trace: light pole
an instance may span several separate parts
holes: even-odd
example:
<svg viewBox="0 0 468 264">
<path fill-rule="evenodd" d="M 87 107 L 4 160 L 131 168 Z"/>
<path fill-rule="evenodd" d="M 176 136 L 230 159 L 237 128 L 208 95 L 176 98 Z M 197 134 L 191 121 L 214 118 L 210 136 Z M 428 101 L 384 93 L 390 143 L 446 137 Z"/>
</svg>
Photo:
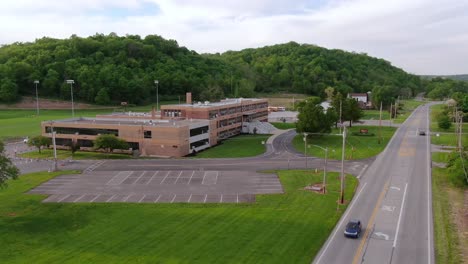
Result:
<svg viewBox="0 0 468 264">
<path fill-rule="evenodd" d="M 157 104 L 156 111 L 160 110 L 159 109 L 159 97 L 158 86 L 159 82 L 160 81 L 156 80 L 154 82 L 156 86 L 156 102 Z"/>
<path fill-rule="evenodd" d="M 326 191 L 326 184 L 327 168 L 328 152 L 328 147 L 323 148 L 323 147 L 316 145 L 311 145 L 317 147 L 325 151 L 325 160 L 324 167 L 323 184 L 323 192 L 325 195 Z"/>
<path fill-rule="evenodd" d="M 303 136 L 304 144 L 304 148 L 305 160 L 305 164 L 306 170 L 308 166 L 307 165 L 307 138 L 308 134 L 307 133 L 303 133 L 304 137 Z"/>
<path fill-rule="evenodd" d="M 71 88 L 71 94 L 72 110 L 72 116 L 74 119 L 75 114 L 74 116 L 74 107 L 73 92 L 73 88 L 74 80 L 66 80 L 66 83 L 69 84 L 70 84 Z"/>
<path fill-rule="evenodd" d="M 344 168 L 345 150 L 346 132 L 346 126 L 343 127 L 343 132 L 342 137 L 343 135 L 342 152 L 341 170 L 341 174 L 340 195 L 340 203 L 343 204 L 344 204 Z"/>
<path fill-rule="evenodd" d="M 38 89 L 37 87 L 39 83 L 39 80 L 35 80 L 34 82 L 35 86 L 36 98 L 36 115 L 39 115 L 39 108 L 38 93 Z"/>
</svg>

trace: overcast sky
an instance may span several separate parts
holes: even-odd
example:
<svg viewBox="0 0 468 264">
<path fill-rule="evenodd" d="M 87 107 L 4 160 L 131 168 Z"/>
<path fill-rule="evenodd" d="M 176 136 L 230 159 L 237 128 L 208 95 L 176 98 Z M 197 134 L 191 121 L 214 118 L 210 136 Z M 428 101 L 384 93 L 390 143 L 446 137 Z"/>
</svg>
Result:
<svg viewBox="0 0 468 264">
<path fill-rule="evenodd" d="M 180 45 L 200 53 L 209 52 L 223 52 L 229 50 L 238 50 L 294 41 L 300 43 L 314 44 L 327 48 L 336 48 L 348 51 L 363 52 L 376 57 L 383 58 L 411 73 L 420 74 L 468 74 L 468 0 L 315 0 L 311 1 L 299 0 L 84 0 L 1 0 L 0 5 L 0 44 L 7 44 L 18 41 L 33 41 L 44 36 L 60 38 L 67 38 L 74 34 L 84 37 L 98 33 L 137 34 L 143 36 L 150 34 L 156 34 L 168 39 L 176 39 Z"/>
</svg>

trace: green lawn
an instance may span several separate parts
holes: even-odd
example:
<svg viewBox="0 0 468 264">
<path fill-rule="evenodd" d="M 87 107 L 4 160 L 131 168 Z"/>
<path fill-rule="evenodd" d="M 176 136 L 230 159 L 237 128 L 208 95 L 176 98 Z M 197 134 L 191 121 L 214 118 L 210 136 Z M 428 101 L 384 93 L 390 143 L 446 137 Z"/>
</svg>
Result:
<svg viewBox="0 0 468 264">
<path fill-rule="evenodd" d="M 39 116 L 36 116 L 35 110 L 0 110 L 0 139 L 18 138 L 28 136 L 35 136 L 40 134 L 40 124 L 42 121 L 62 119 L 71 118 L 72 116 L 70 110 L 41 110 Z M 110 113 L 113 111 L 108 109 L 90 110 L 79 110 L 75 110 L 75 117 L 94 117 L 98 114 Z"/>
<path fill-rule="evenodd" d="M 233 158 L 250 157 L 259 155 L 265 152 L 265 145 L 261 142 L 265 143 L 270 136 L 271 135 L 238 135 L 240 136 L 233 137 L 223 141 L 222 143 L 211 148 L 200 152 L 195 155 L 194 158 Z"/>
<path fill-rule="evenodd" d="M 368 133 L 374 133 L 376 136 L 355 136 L 350 133 L 348 133 L 345 154 L 346 160 L 370 158 L 377 155 L 384 149 L 396 130 L 394 127 L 382 127 L 382 141 L 380 145 L 378 142 L 378 127 L 372 126 L 367 127 L 361 126 L 356 126 L 351 128 L 348 132 L 357 132 L 361 129 L 368 129 Z M 331 159 L 340 160 L 342 151 L 342 137 L 339 135 L 325 135 L 321 136 L 309 135 L 307 139 L 307 144 L 310 146 L 307 150 L 307 155 L 316 157 L 325 158 L 325 152 L 319 148 L 312 145 L 317 145 L 324 148 L 328 146 L 329 150 L 328 158 Z M 293 145 L 297 151 L 304 153 L 304 147 L 303 134 L 296 136 L 293 140 Z M 337 134 L 340 132 L 336 129 L 334 129 L 331 134 Z"/>
<path fill-rule="evenodd" d="M 432 193 L 433 199 L 432 203 L 433 207 L 434 233 L 435 253 L 436 263 L 445 264 L 454 264 L 463 263 L 461 256 L 460 246 L 458 234 L 460 232 L 455 225 L 453 217 L 454 203 L 461 204 L 463 208 L 463 190 L 452 186 L 448 180 L 446 169 L 438 168 L 434 167 L 432 170 Z"/>
<path fill-rule="evenodd" d="M 99 152 L 92 152 L 78 151 L 74 153 L 73 159 L 77 160 L 94 159 L 128 159 L 133 157 L 131 155 L 114 153 L 110 154 Z M 49 149 L 43 149 L 40 154 L 37 150 L 31 152 L 20 154 L 19 156 L 24 158 L 41 159 L 53 159 L 53 150 Z M 71 159 L 71 151 L 67 150 L 57 150 L 57 159 Z"/>
<path fill-rule="evenodd" d="M 275 122 L 271 122 L 272 125 L 279 129 L 285 129 L 283 130 L 290 129 L 295 129 L 296 127 L 296 123 L 291 123 Z"/>
<path fill-rule="evenodd" d="M 360 119 L 365 120 L 379 120 L 380 116 L 380 111 L 378 110 L 363 110 L 363 112 L 364 116 Z M 387 111 L 382 110 L 382 120 L 389 120 L 390 116 L 390 113 Z"/>
<path fill-rule="evenodd" d="M 315 174 L 308 171 L 280 171 L 279 176 L 286 194 L 258 195 L 255 204 L 126 204 L 122 203 L 106 204 L 68 204 L 40 203 L 45 196 L 24 194 L 28 190 L 60 173 L 39 173 L 24 175 L 15 181 L 10 181 L 8 189 L 0 189 L 0 254 L 1 263 L 267 263 L 310 263 L 328 237 L 345 209 L 345 205 L 337 209 L 339 183 L 337 174 L 330 173 L 328 189 L 329 193 L 324 195 L 302 190 L 305 185 L 321 181 L 321 173 Z M 346 200 L 351 200 L 357 185 L 357 179 L 348 176 L 346 186 Z"/>
<path fill-rule="evenodd" d="M 423 101 L 407 100 L 401 100 L 401 102 L 403 105 L 403 109 L 399 111 L 397 118 L 395 118 L 393 122 L 396 123 L 403 123 L 409 116 L 413 111 L 416 108 L 420 105 L 422 105 L 428 102 Z"/>
</svg>

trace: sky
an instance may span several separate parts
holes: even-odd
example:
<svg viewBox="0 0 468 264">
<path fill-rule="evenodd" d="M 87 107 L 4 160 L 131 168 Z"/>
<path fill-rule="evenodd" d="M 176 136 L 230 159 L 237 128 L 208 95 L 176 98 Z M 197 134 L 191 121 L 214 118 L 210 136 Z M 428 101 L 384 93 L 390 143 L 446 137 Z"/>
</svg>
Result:
<svg viewBox="0 0 468 264">
<path fill-rule="evenodd" d="M 114 32 L 122 36 L 127 34 L 144 36 L 154 34 L 170 39 L 176 40 L 179 44 L 199 53 L 210 53 L 261 47 L 293 41 L 300 43 L 314 44 L 330 49 L 341 49 L 346 51 L 363 53 L 386 60 L 410 73 L 443 75 L 452 74 L 468 74 L 468 0 L 274 0 L 71 0 L 1 0 L 0 5 L 0 44 L 9 44 L 15 42 L 29 42 L 41 37 L 67 38 L 74 34 L 85 37 L 99 33 L 107 34 Z"/>
</svg>

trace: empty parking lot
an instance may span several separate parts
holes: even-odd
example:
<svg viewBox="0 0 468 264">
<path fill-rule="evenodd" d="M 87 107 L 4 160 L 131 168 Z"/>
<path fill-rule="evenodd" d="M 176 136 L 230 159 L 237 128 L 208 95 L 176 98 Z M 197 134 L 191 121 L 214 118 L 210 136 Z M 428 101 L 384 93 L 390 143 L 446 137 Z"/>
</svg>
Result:
<svg viewBox="0 0 468 264">
<path fill-rule="evenodd" d="M 49 195 L 43 202 L 122 202 L 145 203 L 242 203 L 255 201 L 255 194 L 276 193 L 282 193 L 283 189 L 276 174 L 267 174 L 245 171 L 209 171 L 187 170 L 158 170 L 156 171 L 93 171 L 83 174 L 66 175 L 57 177 L 33 189 L 28 193 L 44 194 Z"/>
</svg>

